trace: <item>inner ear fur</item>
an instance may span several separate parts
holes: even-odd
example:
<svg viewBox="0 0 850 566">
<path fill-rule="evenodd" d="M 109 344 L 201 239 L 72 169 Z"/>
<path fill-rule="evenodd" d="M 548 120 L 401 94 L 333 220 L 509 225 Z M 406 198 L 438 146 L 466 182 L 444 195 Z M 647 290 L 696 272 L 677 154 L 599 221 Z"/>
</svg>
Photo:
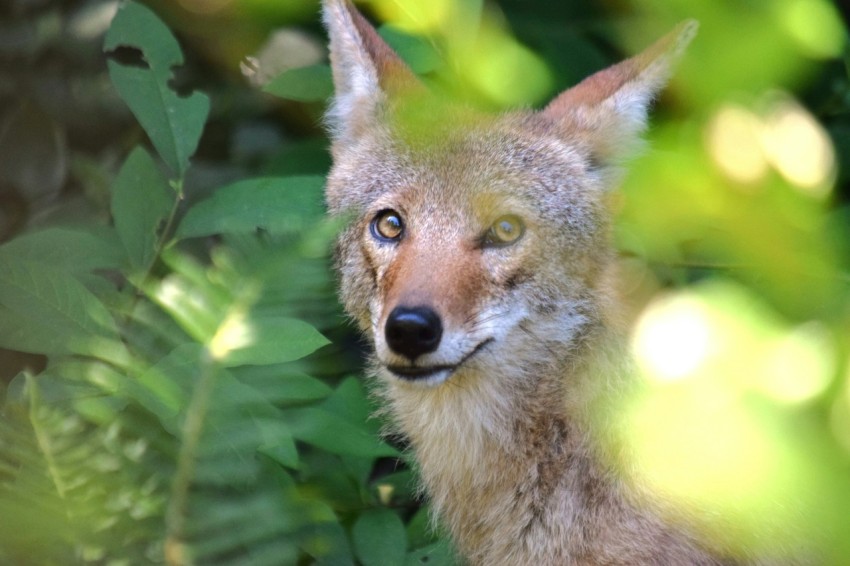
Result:
<svg viewBox="0 0 850 566">
<path fill-rule="evenodd" d="M 699 24 L 692 19 L 678 25 L 675 29 L 638 55 L 595 73 L 578 84 L 560 94 L 540 113 L 556 124 L 563 134 L 585 146 L 594 160 L 603 163 L 615 161 L 631 152 L 637 143 L 646 124 L 648 108 L 660 89 L 666 84 L 675 63 L 695 35 Z"/>
<path fill-rule="evenodd" d="M 349 140 L 357 136 L 361 129 L 376 119 L 382 105 L 388 98 L 418 87 L 420 83 L 413 72 L 381 37 L 374 28 L 349 0 L 323 0 L 323 14 L 330 41 L 330 57 L 335 89 L 333 104 L 328 116 L 331 132 L 335 140 Z"/>
</svg>

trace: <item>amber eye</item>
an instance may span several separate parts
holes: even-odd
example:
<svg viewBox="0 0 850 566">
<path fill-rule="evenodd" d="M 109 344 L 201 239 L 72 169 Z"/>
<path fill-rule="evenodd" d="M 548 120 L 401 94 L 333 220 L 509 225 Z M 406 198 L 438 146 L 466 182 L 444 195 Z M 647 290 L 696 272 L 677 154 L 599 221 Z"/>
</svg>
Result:
<svg viewBox="0 0 850 566">
<path fill-rule="evenodd" d="M 490 246 L 504 246 L 512 244 L 518 240 L 524 234 L 524 227 L 521 220 L 516 215 L 506 215 L 497 219 L 490 227 L 484 237 L 484 244 Z"/>
<path fill-rule="evenodd" d="M 390 208 L 379 212 L 372 221 L 370 227 L 372 235 L 378 240 L 387 241 L 398 241 L 402 236 L 404 229 L 400 214 Z"/>
</svg>

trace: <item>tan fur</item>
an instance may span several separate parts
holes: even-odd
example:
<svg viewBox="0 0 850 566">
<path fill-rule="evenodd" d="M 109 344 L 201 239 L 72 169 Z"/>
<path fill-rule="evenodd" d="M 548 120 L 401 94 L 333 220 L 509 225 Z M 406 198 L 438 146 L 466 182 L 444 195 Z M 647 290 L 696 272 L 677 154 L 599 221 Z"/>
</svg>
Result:
<svg viewBox="0 0 850 566">
<path fill-rule="evenodd" d="M 330 115 L 334 161 L 326 192 L 330 213 L 353 218 L 337 244 L 343 303 L 375 347 L 373 367 L 394 423 L 410 440 L 434 510 L 469 563 L 487 565 L 624 564 L 726 564 L 705 550 L 682 525 L 663 522 L 659 508 L 614 473 L 616 456 L 597 442 L 607 434 L 592 413 L 597 399 L 623 390 L 629 373 L 623 360 L 609 231 L 608 192 L 615 179 L 617 160 L 633 145 L 645 121 L 647 105 L 667 77 L 671 63 L 694 33 L 694 24 L 685 25 L 640 56 L 605 70 L 558 97 L 544 111 L 487 115 L 431 97 L 346 0 L 324 0 L 338 98 Z M 427 305 L 440 315 L 444 329 L 439 348 L 410 362 L 388 347 L 383 331 L 389 313 L 398 305 Z M 518 242 L 506 247 L 482 247 L 481 235 L 503 213 L 521 217 L 526 231 Z M 375 241 L 368 224 L 384 209 L 398 210 L 405 222 L 404 238 L 394 244 Z M 404 364 L 453 367 L 429 380 L 404 380 L 387 368 Z"/>
</svg>

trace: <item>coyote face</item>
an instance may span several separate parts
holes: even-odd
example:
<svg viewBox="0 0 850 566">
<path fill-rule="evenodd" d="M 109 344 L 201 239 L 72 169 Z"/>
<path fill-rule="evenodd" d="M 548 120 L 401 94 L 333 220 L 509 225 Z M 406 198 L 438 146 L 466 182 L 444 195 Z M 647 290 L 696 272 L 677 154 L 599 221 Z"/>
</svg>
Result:
<svg viewBox="0 0 850 566">
<path fill-rule="evenodd" d="M 598 306 L 595 298 L 607 260 L 603 176 L 584 147 L 557 136 L 552 122 L 539 114 L 523 113 L 496 118 L 452 119 L 448 125 L 428 125 L 435 130 L 428 140 L 412 144 L 384 130 L 364 137 L 356 146 L 338 149 L 327 198 L 332 211 L 346 211 L 356 218 L 340 240 L 342 287 L 346 306 L 373 341 L 377 371 L 387 379 L 435 386 L 447 380 L 485 373 L 510 365 L 521 369 L 553 362 L 546 359 L 557 352 L 558 357 L 580 338 Z M 465 123 L 460 132 L 451 124 Z"/>
<path fill-rule="evenodd" d="M 347 0 L 324 0 L 324 15 L 329 30 L 336 95 L 329 115 L 334 163 L 325 192 L 331 214 L 351 220 L 338 241 L 342 301 L 374 346 L 374 367 L 395 425 L 409 438 L 434 510 L 448 527 L 459 549 L 471 564 L 719 564 L 682 529 L 666 524 L 650 507 L 637 505 L 602 454 L 589 408 L 598 393 L 629 375 L 612 352 L 619 348 L 607 201 L 619 158 L 630 150 L 644 124 L 647 105 L 665 80 L 672 62 L 694 34 L 695 24 L 687 23 L 642 54 L 600 72 L 558 96 L 542 112 L 521 111 L 493 116 L 455 105 L 429 93 Z"/>
</svg>

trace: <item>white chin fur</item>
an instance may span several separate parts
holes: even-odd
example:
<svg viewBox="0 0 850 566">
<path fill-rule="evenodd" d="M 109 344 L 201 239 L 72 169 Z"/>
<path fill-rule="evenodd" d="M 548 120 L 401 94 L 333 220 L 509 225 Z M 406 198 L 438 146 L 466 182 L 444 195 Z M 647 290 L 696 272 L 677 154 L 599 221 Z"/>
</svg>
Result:
<svg viewBox="0 0 850 566">
<path fill-rule="evenodd" d="M 382 365 L 378 371 L 379 376 L 388 381 L 399 382 L 415 387 L 431 388 L 439 386 L 450 378 L 456 372 L 452 369 L 442 369 L 426 376 L 412 377 L 407 377 L 399 375 Z"/>
</svg>

